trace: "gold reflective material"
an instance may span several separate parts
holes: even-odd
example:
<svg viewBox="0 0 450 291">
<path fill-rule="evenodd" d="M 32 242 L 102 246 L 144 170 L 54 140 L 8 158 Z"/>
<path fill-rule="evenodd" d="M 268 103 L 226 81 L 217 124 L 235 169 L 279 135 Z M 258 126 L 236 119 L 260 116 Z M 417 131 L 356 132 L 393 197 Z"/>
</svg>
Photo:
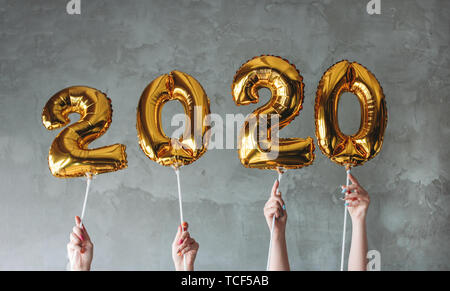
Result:
<svg viewBox="0 0 450 291">
<path fill-rule="evenodd" d="M 173 71 L 169 74 L 165 74 L 152 81 L 144 90 L 139 101 L 137 112 L 137 130 L 140 146 L 144 153 L 152 160 L 162 165 L 178 167 L 192 163 L 201 157 L 206 151 L 210 133 L 210 126 L 206 124 L 205 118 L 210 115 L 210 107 L 209 100 L 204 90 L 198 81 L 189 75 L 178 71 Z M 178 139 L 167 137 L 163 131 L 161 119 L 161 111 L 165 103 L 172 100 L 177 100 L 182 103 L 186 117 L 185 130 L 182 137 Z"/>
<path fill-rule="evenodd" d="M 94 149 L 88 149 L 88 144 L 103 135 L 111 124 L 112 113 L 111 100 L 103 93 L 96 89 L 82 86 L 73 86 L 62 90 L 51 97 L 45 106 L 42 113 L 42 122 L 47 129 L 52 130 L 63 127 L 70 123 L 69 113 L 77 113 L 81 115 L 80 120 L 61 131 L 54 140 L 50 148 L 48 159 L 50 171 L 54 176 L 62 178 L 75 177 L 83 176 L 87 174 L 98 174 L 108 172 L 116 171 L 127 167 L 126 152 L 125 153 L 126 146 L 121 144 L 116 144 Z"/>
<path fill-rule="evenodd" d="M 280 168 L 295 169 L 310 165 L 314 159 L 314 144 L 311 136 L 305 139 L 297 138 L 278 138 L 278 142 L 274 142 L 275 138 L 271 136 L 272 132 L 277 132 L 289 124 L 299 113 L 302 108 L 304 83 L 296 67 L 280 57 L 272 56 L 260 56 L 252 59 L 240 67 L 234 77 L 232 85 L 232 93 L 233 99 L 237 105 L 246 105 L 259 102 L 258 89 L 267 88 L 271 91 L 271 98 L 269 102 L 253 111 L 246 119 L 238 137 L 238 153 L 241 163 L 246 167 L 264 169 L 275 169 Z M 278 122 L 271 122 L 273 116 L 278 116 Z M 268 127 L 259 126 L 262 119 Z M 262 135 L 260 131 L 266 131 Z"/>
<path fill-rule="evenodd" d="M 329 68 L 324 74 L 321 79 L 316 93 L 315 110 L 316 135 L 318 140 L 318 144 L 322 152 L 335 163 L 346 166 L 357 166 L 362 164 L 376 156 L 382 148 L 384 132 L 387 124 L 387 111 L 385 99 L 382 88 L 376 78 L 368 69 L 357 63 L 344 60 Z M 349 136 L 342 133 L 339 128 L 338 119 L 338 105 L 340 96 L 345 92 L 350 92 L 356 95 L 360 103 L 361 109 L 361 113 L 360 128 L 356 134 Z"/>
</svg>

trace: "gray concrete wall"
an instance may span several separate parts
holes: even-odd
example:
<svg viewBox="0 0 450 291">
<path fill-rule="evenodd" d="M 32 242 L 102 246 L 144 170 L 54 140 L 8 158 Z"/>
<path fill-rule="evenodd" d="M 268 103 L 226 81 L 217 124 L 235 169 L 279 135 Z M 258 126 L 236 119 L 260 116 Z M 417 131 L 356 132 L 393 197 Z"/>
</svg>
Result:
<svg viewBox="0 0 450 291">
<path fill-rule="evenodd" d="M 136 107 L 141 93 L 147 84 L 159 75 L 176 69 L 189 73 L 200 81 L 211 100 L 211 111 L 223 116 L 227 113 L 249 113 L 259 105 L 236 108 L 230 94 L 232 76 L 242 63 L 255 55 L 270 54 L 286 57 L 299 68 L 305 83 L 305 99 L 303 112 L 280 134 L 285 137 L 314 136 L 313 106 L 316 88 L 322 74 L 329 66 L 344 58 L 360 62 L 371 69 L 383 86 L 387 99 L 389 118 L 383 150 L 375 159 L 353 171 L 372 196 L 368 219 L 369 248 L 381 251 L 382 270 L 450 270 L 449 177 L 449 77 L 450 1 L 382 0 L 382 15 L 367 15 L 365 0 L 282 1 L 130 1 L 82 0 L 82 15 L 67 15 L 65 6 L 68 1 L 0 1 L 0 269 L 65 269 L 66 247 L 74 216 L 80 214 L 85 184 L 84 179 L 57 179 L 50 174 L 47 165 L 48 148 L 58 132 L 47 131 L 41 124 L 41 110 L 50 96 L 62 88 L 73 85 L 89 85 L 106 92 L 112 100 L 114 111 L 112 126 L 103 137 L 90 145 L 94 147 L 120 142 L 127 145 L 129 169 L 101 175 L 94 180 L 86 214 L 86 224 L 95 245 L 94 269 L 139 270 L 172 270 L 170 246 L 179 221 L 175 173 L 149 160 L 139 148 L 135 129 Z M 274 172 L 248 169 L 241 166 L 235 150 L 210 150 L 199 161 L 181 170 L 185 218 L 190 222 L 192 235 L 200 242 L 197 270 L 261 270 L 265 268 L 269 233 L 261 212 L 275 176 Z M 288 212 L 287 240 L 292 270 L 336 270 L 339 265 L 343 208 L 338 187 L 345 182 L 345 171 L 316 150 L 316 160 L 311 167 L 289 171 L 283 179 L 281 190 L 285 194 Z M 358 107 L 350 104 L 342 109 L 344 124 L 358 124 Z M 177 112 L 180 108 L 172 105 L 164 110 L 168 115 Z"/>
</svg>

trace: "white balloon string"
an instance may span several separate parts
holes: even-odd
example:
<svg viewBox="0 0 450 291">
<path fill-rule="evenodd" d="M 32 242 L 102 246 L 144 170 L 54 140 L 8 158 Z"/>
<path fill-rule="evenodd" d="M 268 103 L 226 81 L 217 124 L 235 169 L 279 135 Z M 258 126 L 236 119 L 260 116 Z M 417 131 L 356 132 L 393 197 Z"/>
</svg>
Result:
<svg viewBox="0 0 450 291">
<path fill-rule="evenodd" d="M 275 216 L 274 214 L 272 221 L 272 223 L 270 233 L 270 239 L 269 244 L 268 257 L 267 262 L 266 271 L 269 271 L 270 266 L 271 254 L 272 247 L 273 233 L 275 222 Z M 278 181 L 280 184 L 282 176 L 283 173 L 280 171 L 278 171 Z M 278 188 L 280 185 L 279 183 Z"/>
<path fill-rule="evenodd" d="M 182 204 L 182 198 L 180 182 L 179 168 L 178 167 L 174 167 L 175 172 L 177 177 L 178 193 L 179 203 L 180 221 L 180 226 L 182 230 L 182 234 L 184 232 L 183 223 L 184 222 Z M 187 271 L 187 267 L 185 257 L 185 255 L 183 255 L 183 263 L 184 271 Z"/>
<path fill-rule="evenodd" d="M 82 227 L 83 223 L 83 221 L 85 213 L 86 206 L 89 193 L 91 183 L 92 179 L 92 176 L 88 174 L 87 177 L 87 182 L 85 196 L 83 204 L 82 211 L 80 219 L 80 227 Z"/>
<path fill-rule="evenodd" d="M 346 200 L 344 200 L 344 212 L 345 210 L 344 217 L 344 221 L 343 230 L 342 241 L 341 256 L 341 260 L 340 271 L 343 271 L 344 269 L 344 259 L 345 247 L 346 231 L 347 211 L 348 213 L 347 207 L 345 204 L 346 202 L 347 204 Z M 350 169 L 349 168 L 346 172 L 347 174 L 346 181 L 346 185 L 348 188 L 349 184 L 349 179 Z M 345 192 L 346 194 L 347 190 L 347 188 Z"/>
</svg>

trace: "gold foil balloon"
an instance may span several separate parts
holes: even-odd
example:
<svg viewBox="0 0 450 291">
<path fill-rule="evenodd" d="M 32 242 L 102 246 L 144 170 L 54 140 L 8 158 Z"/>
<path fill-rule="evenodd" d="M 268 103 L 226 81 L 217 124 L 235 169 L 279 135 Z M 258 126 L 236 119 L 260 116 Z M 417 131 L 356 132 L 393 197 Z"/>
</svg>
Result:
<svg viewBox="0 0 450 291">
<path fill-rule="evenodd" d="M 52 130 L 63 127 L 70 123 L 69 113 L 78 113 L 82 116 L 79 121 L 67 127 L 57 135 L 52 144 L 50 149 L 48 158 L 50 171 L 54 176 L 62 178 L 77 177 L 89 174 L 96 174 L 115 171 L 127 167 L 125 145 L 117 144 L 94 149 L 88 149 L 88 144 L 104 134 L 110 125 L 112 115 L 111 100 L 103 93 L 96 89 L 82 86 L 74 86 L 62 90 L 51 97 L 45 106 L 42 113 L 42 120 L 44 125 L 47 129 Z"/>
<path fill-rule="evenodd" d="M 324 74 L 319 84 L 316 95 L 315 108 L 315 112 L 316 134 L 319 146 L 323 153 L 335 163 L 346 166 L 354 166 L 361 165 L 376 156 L 380 151 L 382 147 L 384 133 L 387 123 L 387 111 L 384 94 L 381 86 L 373 74 L 360 64 L 344 60 L 329 68 Z M 360 128 L 356 134 L 349 136 L 343 134 L 339 128 L 337 111 L 340 95 L 345 92 L 350 92 L 356 95 L 360 103 L 361 109 L 361 115 Z"/>
<path fill-rule="evenodd" d="M 280 57 L 272 56 L 258 56 L 243 64 L 234 77 L 232 85 L 232 93 L 233 99 L 237 105 L 246 105 L 259 102 L 258 89 L 267 88 L 271 91 L 271 98 L 269 102 L 253 111 L 246 119 L 238 137 L 238 152 L 241 163 L 246 167 L 264 169 L 275 169 L 279 168 L 294 169 L 309 165 L 314 161 L 314 144 L 311 136 L 305 139 L 299 138 L 276 138 L 277 132 L 289 124 L 299 113 L 302 108 L 303 96 L 303 86 L 302 78 L 295 66 Z M 273 122 L 272 117 L 278 117 Z M 262 122 L 268 126 L 262 126 Z"/>
<path fill-rule="evenodd" d="M 205 119 L 210 113 L 209 99 L 199 82 L 194 78 L 182 72 L 177 71 L 173 71 L 169 74 L 165 74 L 152 81 L 144 90 L 139 101 L 137 112 L 137 130 L 140 146 L 144 153 L 152 160 L 162 165 L 178 167 L 192 163 L 201 157 L 206 150 L 209 139 L 209 132 L 210 126 L 206 124 Z M 161 119 L 161 111 L 164 104 L 172 100 L 177 100 L 182 103 L 187 121 L 183 135 L 179 139 L 167 137 L 163 131 Z"/>
</svg>

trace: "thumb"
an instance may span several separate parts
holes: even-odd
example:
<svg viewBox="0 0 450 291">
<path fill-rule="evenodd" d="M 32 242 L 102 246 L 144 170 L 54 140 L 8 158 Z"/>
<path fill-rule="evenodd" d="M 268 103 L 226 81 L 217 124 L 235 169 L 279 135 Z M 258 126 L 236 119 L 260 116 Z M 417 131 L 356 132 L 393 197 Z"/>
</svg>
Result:
<svg viewBox="0 0 450 291">
<path fill-rule="evenodd" d="M 183 231 L 187 231 L 188 230 L 188 226 L 189 226 L 187 222 L 184 221 L 182 224 Z"/>
<path fill-rule="evenodd" d="M 77 226 L 81 227 L 81 218 L 79 216 L 75 216 L 75 222 Z"/>
</svg>

